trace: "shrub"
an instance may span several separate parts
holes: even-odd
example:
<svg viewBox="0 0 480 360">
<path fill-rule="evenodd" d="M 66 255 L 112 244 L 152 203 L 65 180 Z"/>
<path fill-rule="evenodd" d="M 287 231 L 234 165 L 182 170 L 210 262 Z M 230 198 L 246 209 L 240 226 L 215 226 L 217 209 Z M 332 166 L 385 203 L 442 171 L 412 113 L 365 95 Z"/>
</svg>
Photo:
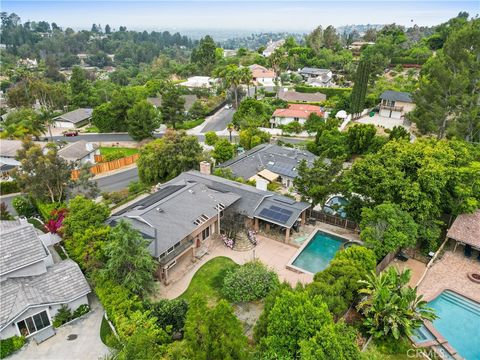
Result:
<svg viewBox="0 0 480 360">
<path fill-rule="evenodd" d="M 73 312 L 72 319 L 77 318 L 81 316 L 82 316 L 90 311 L 90 308 L 88 304 L 82 304 Z"/>
<path fill-rule="evenodd" d="M 183 329 L 185 322 L 186 314 L 188 310 L 188 306 L 187 302 L 183 299 L 178 299 L 170 300 L 166 299 L 162 299 L 155 303 L 148 304 L 148 308 L 152 311 L 152 315 L 156 317 L 158 326 L 165 329 L 167 326 L 171 326 L 173 331 L 179 331 Z"/>
<path fill-rule="evenodd" d="M 66 305 L 62 305 L 60 309 L 57 312 L 54 318 L 53 323 L 53 325 L 56 329 L 70 320 L 72 319 L 72 314 L 70 309 Z"/>
<path fill-rule="evenodd" d="M 213 131 L 209 131 L 205 133 L 205 142 L 207 145 L 214 146 L 215 144 L 219 139 L 218 135 Z"/>
<path fill-rule="evenodd" d="M 3 195 L 15 193 L 20 192 L 20 189 L 16 181 L 4 181 L 0 182 L 0 194 Z"/>
<path fill-rule="evenodd" d="M 302 130 L 302 125 L 298 122 L 294 121 L 282 126 L 282 129 L 284 133 L 291 134 L 297 134 L 301 132 Z"/>
<path fill-rule="evenodd" d="M 127 155 L 126 151 L 121 149 L 119 149 L 109 152 L 102 156 L 103 159 L 102 160 L 106 162 L 115 160 L 126 157 Z"/>
<path fill-rule="evenodd" d="M 133 181 L 129 183 L 128 188 L 128 193 L 131 194 L 136 194 L 146 190 L 147 186 L 142 183 L 139 181 Z"/>
<path fill-rule="evenodd" d="M 9 338 L 0 340 L 0 359 L 3 359 L 10 355 L 21 348 L 22 348 L 25 343 L 25 338 L 21 336 L 14 336 Z"/>
<path fill-rule="evenodd" d="M 61 202 L 47 203 L 37 202 L 36 204 L 39 212 L 45 222 L 47 222 L 56 216 L 56 211 L 58 211 L 66 208 L 66 204 Z"/>
<path fill-rule="evenodd" d="M 36 212 L 36 208 L 28 196 L 22 195 L 14 198 L 12 202 L 12 205 L 15 210 L 19 216 L 23 216 L 28 218 L 33 216 Z"/>
<path fill-rule="evenodd" d="M 276 273 L 267 269 L 261 262 L 249 262 L 242 266 L 228 272 L 225 277 L 223 285 L 222 292 L 226 298 L 233 302 L 244 302 L 251 301 L 263 298 L 279 285 L 279 281 Z"/>
</svg>

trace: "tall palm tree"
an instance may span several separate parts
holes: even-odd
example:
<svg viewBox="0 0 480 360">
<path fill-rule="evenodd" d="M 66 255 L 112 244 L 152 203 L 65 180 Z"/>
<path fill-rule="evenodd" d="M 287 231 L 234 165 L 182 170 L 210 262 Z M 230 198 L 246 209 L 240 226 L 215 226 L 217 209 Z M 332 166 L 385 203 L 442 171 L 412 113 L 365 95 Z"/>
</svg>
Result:
<svg viewBox="0 0 480 360">
<path fill-rule="evenodd" d="M 252 84 L 253 78 L 252 72 L 250 68 L 246 67 L 244 67 L 239 69 L 240 72 L 241 82 L 247 86 L 247 96 L 249 96 L 250 95 L 249 90 L 250 85 Z"/>
<path fill-rule="evenodd" d="M 437 317 L 434 312 L 423 299 L 421 295 L 417 295 L 417 289 L 408 286 L 411 274 L 409 269 L 400 273 L 394 267 L 390 267 L 385 271 L 377 275 L 373 272 L 368 276 L 366 280 L 359 280 L 365 286 L 358 291 L 365 296 L 357 307 L 365 317 L 364 323 L 371 335 L 378 338 L 388 336 L 393 336 L 396 340 L 403 335 L 411 335 L 413 330 L 421 326 L 424 320 L 433 320 Z"/>
</svg>

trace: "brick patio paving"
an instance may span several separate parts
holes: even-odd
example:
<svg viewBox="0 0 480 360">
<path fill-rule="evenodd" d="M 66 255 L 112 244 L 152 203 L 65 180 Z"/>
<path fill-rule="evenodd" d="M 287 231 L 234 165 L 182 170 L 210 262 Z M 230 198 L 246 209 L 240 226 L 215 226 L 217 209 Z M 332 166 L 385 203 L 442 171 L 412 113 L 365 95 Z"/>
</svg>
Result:
<svg viewBox="0 0 480 360">
<path fill-rule="evenodd" d="M 446 251 L 440 260 L 436 261 L 428 271 L 425 277 L 418 287 L 419 293 L 423 295 L 426 301 L 430 301 L 440 294 L 443 290 L 448 289 L 456 292 L 480 303 L 480 284 L 472 282 L 466 275 L 470 272 L 480 272 L 480 262 L 473 257 L 469 259 L 463 255 L 463 247 L 459 246 L 456 252 L 450 251 Z"/>
</svg>

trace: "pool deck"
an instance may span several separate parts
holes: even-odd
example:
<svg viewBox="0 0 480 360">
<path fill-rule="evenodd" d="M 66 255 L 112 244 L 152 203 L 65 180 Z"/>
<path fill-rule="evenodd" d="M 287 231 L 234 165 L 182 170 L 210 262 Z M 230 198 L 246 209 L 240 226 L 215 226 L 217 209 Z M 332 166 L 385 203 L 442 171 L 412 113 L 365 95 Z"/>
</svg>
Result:
<svg viewBox="0 0 480 360">
<path fill-rule="evenodd" d="M 408 285 L 413 288 L 417 285 L 426 269 L 427 265 L 424 263 L 418 260 L 410 258 L 405 262 L 398 260 L 396 257 L 389 265 L 390 268 L 392 266 L 398 269 L 396 270 L 403 271 L 406 269 L 410 269 L 411 273 L 411 277 Z"/>
<path fill-rule="evenodd" d="M 456 253 L 449 250 L 444 253 L 441 259 L 435 262 L 428 270 L 423 280 L 418 287 L 418 292 L 423 295 L 426 301 L 430 301 L 437 297 L 444 290 L 451 290 L 480 303 L 480 284 L 475 283 L 468 278 L 467 274 L 471 272 L 480 272 L 480 262 L 474 258 L 466 258 L 463 253 L 463 247 L 458 246 Z"/>
</svg>

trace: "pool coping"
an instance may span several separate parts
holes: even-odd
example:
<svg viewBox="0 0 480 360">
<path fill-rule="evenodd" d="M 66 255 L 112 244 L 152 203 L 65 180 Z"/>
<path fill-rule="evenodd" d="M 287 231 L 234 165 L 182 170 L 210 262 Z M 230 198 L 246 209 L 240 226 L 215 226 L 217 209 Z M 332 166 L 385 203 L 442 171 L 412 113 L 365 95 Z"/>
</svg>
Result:
<svg viewBox="0 0 480 360">
<path fill-rule="evenodd" d="M 431 347 L 442 359 L 442 354 L 440 354 L 436 351 L 435 346 L 439 346 L 443 348 L 449 355 L 455 359 L 464 359 L 452 345 L 448 341 L 435 327 L 431 321 L 425 320 L 423 323 L 427 329 L 436 339 L 420 343 L 416 342 L 413 338 L 413 336 L 409 336 L 410 340 L 414 343 L 415 346 L 420 348 Z M 430 302 L 434 300 L 442 294 L 443 292 L 448 291 L 458 295 L 465 298 L 470 301 L 480 305 L 480 303 L 463 294 L 449 288 L 444 288 L 439 291 L 437 291 L 433 297 L 427 301 L 425 298 L 425 301 Z"/>
<path fill-rule="evenodd" d="M 323 232 L 329 235 L 331 235 L 345 240 L 344 243 L 352 242 L 359 243 L 358 240 L 350 239 L 344 236 L 334 232 L 327 230 L 319 228 L 315 228 L 303 243 L 301 246 L 289 261 L 286 265 L 286 268 L 297 273 L 302 273 L 314 275 L 316 274 L 306 270 L 293 265 L 293 263 L 304 249 L 318 232 Z"/>
</svg>

